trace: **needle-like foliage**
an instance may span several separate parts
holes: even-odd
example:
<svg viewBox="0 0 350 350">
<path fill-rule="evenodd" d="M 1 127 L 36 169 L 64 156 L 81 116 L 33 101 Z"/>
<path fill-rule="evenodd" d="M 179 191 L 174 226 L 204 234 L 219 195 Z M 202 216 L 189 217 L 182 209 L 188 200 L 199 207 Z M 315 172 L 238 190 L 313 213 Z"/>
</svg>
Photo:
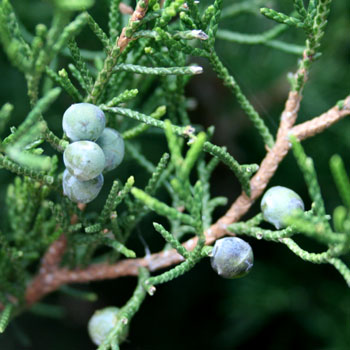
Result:
<svg viewBox="0 0 350 350">
<path fill-rule="evenodd" d="M 330 161 L 331 172 L 343 204 L 337 207 L 331 217 L 327 213 L 313 160 L 306 155 L 300 141 L 321 131 L 348 113 L 350 102 L 346 99 L 332 109 L 328 117 L 306 125 L 304 134 L 293 127 L 312 64 L 321 55 L 322 41 L 331 7 L 332 0 L 310 0 L 307 7 L 303 0 L 289 1 L 295 7 L 289 15 L 264 6 L 265 1 L 253 0 L 225 5 L 222 0 L 215 0 L 206 8 L 194 0 L 139 0 L 133 8 L 119 0 L 110 0 L 106 23 L 98 23 L 89 11 L 95 4 L 94 0 L 50 0 L 52 20 L 50 25 L 38 23 L 31 33 L 23 24 L 10 0 L 0 0 L 0 43 L 10 63 L 23 74 L 27 92 L 23 99 L 30 108 L 26 114 L 21 114 L 23 109 L 4 101 L 0 110 L 0 168 L 12 174 L 12 182 L 5 190 L 6 219 L 0 226 L 0 333 L 4 332 L 10 321 L 48 293 L 55 290 L 89 301 L 96 301 L 97 295 L 63 286 L 72 282 L 85 282 L 127 275 L 138 275 L 138 283 L 131 297 L 120 310 L 118 321 L 99 346 L 98 350 L 119 349 L 129 324 L 148 294 L 154 295 L 157 285 L 169 282 L 190 271 L 198 262 L 212 254 L 211 243 L 227 233 L 247 236 L 283 244 L 298 257 L 312 263 L 333 265 L 350 285 L 350 270 L 342 259 L 350 250 L 350 187 L 349 176 L 340 155 L 333 156 Z M 108 193 L 101 194 L 104 204 L 99 207 L 72 203 L 64 194 L 62 188 L 62 154 L 69 143 L 66 134 L 51 127 L 50 113 L 58 120 L 71 103 L 88 102 L 98 106 L 106 113 L 107 126 L 118 129 L 125 142 L 126 158 L 119 168 L 127 169 L 125 178 L 117 170 L 106 177 L 105 188 L 109 188 Z M 291 89 L 278 132 L 274 135 L 236 76 L 239 71 L 227 67 L 215 48 L 219 39 L 235 45 L 261 45 L 299 58 L 297 72 L 290 75 Z M 260 164 L 243 164 L 241 155 L 227 146 L 213 141 L 214 127 L 206 128 L 193 122 L 190 110 L 191 101 L 186 94 L 188 84 L 207 69 L 213 71 L 247 117 L 258 139 L 266 148 L 267 156 Z M 294 212 L 286 218 L 287 227 L 277 230 L 267 229 L 262 225 L 263 217 L 261 213 L 245 221 L 238 222 L 262 192 L 290 147 L 305 181 L 312 204 L 311 210 Z M 211 176 L 219 164 L 228 168 L 232 182 L 238 181 L 242 194 L 229 211 L 215 224 L 215 208 L 227 205 L 227 197 L 212 197 Z M 261 15 L 261 20 L 278 22 L 273 27 L 256 34 L 231 31 L 221 27 L 220 18 L 235 18 L 243 14 Z M 139 253 L 132 237 L 143 234 L 143 219 L 150 214 L 154 223 L 146 229 L 164 242 L 162 252 L 156 253 L 146 245 L 146 257 Z M 297 242 L 301 234 L 327 247 L 320 254 L 304 250 Z M 57 318 L 62 316 L 62 311 L 44 304 L 36 304 L 30 311 Z M 286 41 L 283 36 L 291 28 L 303 32 L 306 40 L 303 44 Z M 93 51 L 80 47 L 81 33 L 91 36 Z M 151 152 L 145 152 L 151 138 L 159 143 Z M 169 270 L 156 273 L 162 266 Z"/>
</svg>

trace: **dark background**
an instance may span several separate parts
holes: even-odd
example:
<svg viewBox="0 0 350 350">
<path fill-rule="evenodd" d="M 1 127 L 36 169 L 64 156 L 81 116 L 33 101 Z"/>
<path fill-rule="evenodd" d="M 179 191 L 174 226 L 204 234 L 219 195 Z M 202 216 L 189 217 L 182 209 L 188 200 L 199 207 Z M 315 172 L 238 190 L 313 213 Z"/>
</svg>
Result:
<svg viewBox="0 0 350 350">
<path fill-rule="evenodd" d="M 249 239 L 255 253 L 255 267 L 247 277 L 239 280 L 223 280 L 213 272 L 208 261 L 204 260 L 189 273 L 168 284 L 159 286 L 155 295 L 147 298 L 132 322 L 129 338 L 123 349 L 155 350 L 160 349 L 272 349 L 350 349 L 350 291 L 339 274 L 332 266 L 310 264 L 302 261 L 282 245 Z M 56 292 L 46 298 L 45 303 L 59 306 L 58 313 L 63 317 L 56 319 L 45 318 L 29 312 L 17 318 L 0 338 L 0 350 L 47 349 L 87 350 L 95 348 L 89 340 L 86 329 L 87 321 L 95 309 L 111 305 L 121 306 L 128 300 L 136 283 L 135 278 L 127 278 L 76 286 L 81 289 L 98 293 L 98 302 L 87 302 Z M 277 130 L 279 117 L 288 92 L 287 73 L 296 69 L 297 57 L 262 46 L 246 46 L 218 40 L 216 46 L 219 55 L 273 132 Z M 235 99 L 216 77 L 205 61 L 193 59 L 204 67 L 204 74 L 193 79 L 187 88 L 187 95 L 197 100 L 197 108 L 190 113 L 192 123 L 216 127 L 214 143 L 225 146 L 242 163 L 259 163 L 265 153 L 262 140 L 238 106 Z M 338 0 L 333 3 L 328 27 L 323 43 L 323 56 L 313 66 L 305 92 L 299 116 L 299 123 L 325 111 L 349 93 L 350 79 L 350 7 L 347 0 Z M 350 119 L 348 118 L 316 137 L 303 143 L 307 154 L 313 157 L 329 215 L 340 202 L 328 166 L 329 158 L 336 153 L 340 154 L 350 170 Z M 4 53 L 0 50 L 0 105 L 8 101 L 15 105 L 13 125 L 17 125 L 25 116 L 29 109 L 24 78 L 8 61 Z M 290 187 L 302 196 L 308 208 L 310 204 L 305 183 L 293 158 L 290 154 L 281 164 L 270 184 Z M 52 10 L 48 2 L 17 0 L 12 2 L 23 24 L 31 31 L 38 22 L 50 23 Z M 237 18 L 223 20 L 219 27 L 247 33 L 258 33 L 275 25 L 261 16 L 242 15 Z M 231 203 L 240 192 L 239 184 L 226 166 L 219 166 L 215 172 L 212 183 L 212 194 L 228 197 Z M 154 161 L 165 151 L 164 137 L 151 135 L 141 138 L 145 156 Z M 61 98 L 46 116 L 55 133 L 61 133 L 61 115 L 72 101 L 63 93 Z M 143 184 L 145 177 L 135 163 L 127 157 L 117 175 L 123 182 L 131 174 L 136 173 L 136 183 Z M 147 218 L 139 228 L 152 251 L 159 249 L 160 243 L 150 225 L 151 218 Z M 106 0 L 99 0 L 90 13 L 106 29 L 108 8 Z M 96 49 L 98 44 L 88 30 L 78 37 L 78 43 L 83 48 Z M 106 177 L 104 191 L 91 206 L 91 210 L 101 208 L 113 180 L 113 174 Z M 303 44 L 302 32 L 291 29 L 280 38 L 289 42 Z M 0 169 L 1 188 L 0 197 L 3 204 L 7 184 L 13 179 L 13 175 Z M 308 239 L 297 239 L 303 248 L 317 252 L 323 248 Z M 273 7 L 288 12 L 293 8 L 290 0 Z M 254 215 L 259 209 L 257 203 L 246 217 Z M 68 61 L 63 58 L 58 68 L 66 67 Z M 222 208 L 215 213 L 217 218 L 228 208 Z M 133 243 L 136 247 L 143 247 L 136 237 Z M 2 206 L 0 219 L 5 220 Z M 232 1 L 224 1 L 225 6 L 231 5 Z"/>
</svg>

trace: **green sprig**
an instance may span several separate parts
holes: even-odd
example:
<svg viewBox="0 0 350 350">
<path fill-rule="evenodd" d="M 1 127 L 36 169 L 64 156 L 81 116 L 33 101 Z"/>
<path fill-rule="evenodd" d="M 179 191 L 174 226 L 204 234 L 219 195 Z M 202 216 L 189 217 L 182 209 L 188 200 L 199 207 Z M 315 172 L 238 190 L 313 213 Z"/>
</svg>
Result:
<svg viewBox="0 0 350 350">
<path fill-rule="evenodd" d="M 317 264 L 327 263 L 330 261 L 328 260 L 332 258 L 332 250 L 328 250 L 322 253 L 310 253 L 304 250 L 294 241 L 290 238 L 281 238 L 281 243 L 285 244 L 291 251 L 302 259 L 309 262 Z"/>
<path fill-rule="evenodd" d="M 301 145 L 294 136 L 290 136 L 290 140 L 293 146 L 292 149 L 295 157 L 297 161 L 298 165 L 302 172 L 306 183 L 308 187 L 309 194 L 315 205 L 314 209 L 317 215 L 324 218 L 326 214 L 324 204 L 321 193 L 317 178 L 316 172 L 313 164 L 313 160 L 309 157 L 307 157 Z M 324 222 L 328 225 L 328 220 Z"/>
<path fill-rule="evenodd" d="M 335 208 L 333 212 L 333 222 L 334 228 L 336 232 L 344 232 L 345 229 L 344 224 L 347 217 L 348 211 L 344 206 L 339 206 Z"/>
<path fill-rule="evenodd" d="M 330 160 L 330 168 L 332 172 L 333 178 L 338 190 L 338 192 L 345 206 L 350 210 L 350 181 L 345 169 L 345 167 L 343 161 L 339 155 L 333 155 L 331 159 Z"/>
<path fill-rule="evenodd" d="M 158 213 L 160 215 L 167 217 L 168 219 L 179 220 L 184 223 L 190 225 L 195 225 L 195 222 L 193 218 L 187 214 L 184 214 L 152 197 L 143 191 L 139 189 L 134 187 L 131 191 L 135 198 L 136 198 L 142 202 L 151 209 Z"/>
<path fill-rule="evenodd" d="M 122 135 L 125 140 L 134 138 L 142 134 L 147 131 L 150 127 L 150 125 L 148 124 L 140 124 L 130 129 L 125 131 Z M 162 118 L 166 113 L 166 106 L 160 106 L 149 116 L 152 118 L 157 119 L 157 120 Z"/>
<path fill-rule="evenodd" d="M 167 167 L 169 158 L 169 154 L 165 152 L 159 161 L 157 166 L 153 172 L 151 177 L 148 182 L 145 188 L 145 192 L 150 195 L 154 195 L 157 189 L 162 183 L 166 177 L 167 175 L 165 171 Z"/>
<path fill-rule="evenodd" d="M 291 226 L 282 230 L 270 231 L 272 230 L 263 229 L 259 227 L 251 227 L 252 222 L 249 223 L 236 223 L 232 224 L 227 228 L 231 232 L 240 235 L 248 235 L 260 240 L 261 239 L 278 242 L 283 238 L 289 237 L 293 235 L 297 231 Z"/>
<path fill-rule="evenodd" d="M 110 41 L 107 35 L 98 24 L 92 17 L 92 16 L 88 14 L 87 17 L 87 21 L 89 26 L 92 31 L 100 41 L 102 44 L 103 48 L 106 53 L 109 53 L 110 47 Z M 116 2 L 115 0 L 112 1 Z"/>
<path fill-rule="evenodd" d="M 189 177 L 191 171 L 201 152 L 203 148 L 206 141 L 206 135 L 203 131 L 197 135 L 197 136 L 192 143 L 190 148 L 187 153 L 185 158 L 183 161 L 179 174 L 180 179 L 185 180 Z"/>
<path fill-rule="evenodd" d="M 349 288 L 350 286 L 350 270 L 346 264 L 338 258 L 336 258 L 332 257 L 334 258 L 329 258 L 328 261 L 331 264 L 336 268 L 343 277 L 345 280 Z"/>
<path fill-rule="evenodd" d="M 99 219 L 101 223 L 106 222 L 110 216 L 111 214 L 115 209 L 115 201 L 117 196 L 120 189 L 120 185 L 118 181 L 114 181 L 111 189 L 109 193 Z"/>
<path fill-rule="evenodd" d="M 293 0 L 294 4 L 294 7 L 297 12 L 298 13 L 300 17 L 304 19 L 307 15 L 307 12 L 304 6 L 303 0 Z"/>
<path fill-rule="evenodd" d="M 159 21 L 160 26 L 164 27 L 172 18 L 176 16 L 183 4 L 184 4 L 185 0 L 176 0 L 172 2 L 169 4 L 170 5 L 165 7 L 161 17 Z"/>
<path fill-rule="evenodd" d="M 0 166 L 10 171 L 19 175 L 27 176 L 31 178 L 40 182 L 42 182 L 48 185 L 52 185 L 55 179 L 51 176 L 39 171 L 19 165 L 9 159 L 6 156 L 0 155 Z"/>
<path fill-rule="evenodd" d="M 168 142 L 168 146 L 171 154 L 171 160 L 175 167 L 175 169 L 179 169 L 183 162 L 183 158 L 181 152 L 182 142 L 176 137 L 175 132 L 173 128 L 173 126 L 170 120 L 165 120 L 164 124 L 165 132 L 166 137 Z"/>
<path fill-rule="evenodd" d="M 150 75 L 158 75 L 162 76 L 169 75 L 194 75 L 201 74 L 203 71 L 202 67 L 198 66 L 180 67 L 148 67 L 136 65 L 128 64 L 120 64 L 115 66 L 113 70 L 114 72 L 123 71 L 141 74 Z"/>
<path fill-rule="evenodd" d="M 83 89 L 84 89 L 86 93 L 89 93 L 90 90 L 88 85 L 85 80 L 83 76 L 77 67 L 71 63 L 67 65 L 69 66 L 68 67 L 71 72 L 73 76 L 78 82 Z"/>
<path fill-rule="evenodd" d="M 227 86 L 236 97 L 241 107 L 247 115 L 255 127 L 257 129 L 265 144 L 270 148 L 274 145 L 274 141 L 273 137 L 262 119 L 246 97 L 232 75 L 230 75 L 226 67 L 224 66 L 214 51 L 210 55 L 209 59 L 213 68 L 218 75 L 223 81 L 225 86 Z"/>
<path fill-rule="evenodd" d="M 209 24 L 208 33 L 209 38 L 208 41 L 208 45 L 214 46 L 216 35 L 221 14 L 222 8 L 223 0 L 215 0 L 214 4 L 213 5 L 213 15 L 210 20 Z"/>
<path fill-rule="evenodd" d="M 112 248 L 123 255 L 127 258 L 134 258 L 136 257 L 136 253 L 133 251 L 129 249 L 123 244 L 120 242 L 119 241 L 110 239 L 106 237 L 107 238 L 104 238 L 102 242 L 106 245 L 110 246 Z"/>
<path fill-rule="evenodd" d="M 202 252 L 203 245 L 198 244 L 194 250 L 190 254 L 188 258 L 183 262 L 170 270 L 163 273 L 157 276 L 151 277 L 144 282 L 144 286 L 147 291 L 150 295 L 153 295 L 155 291 L 155 285 L 165 283 L 171 281 L 176 278 L 184 274 L 193 268 L 200 260 L 203 257 Z"/>
<path fill-rule="evenodd" d="M 124 91 L 117 96 L 112 99 L 108 102 L 106 104 L 107 107 L 112 107 L 128 101 L 136 97 L 139 91 L 138 89 L 132 89 L 128 90 L 128 89 Z"/>
<path fill-rule="evenodd" d="M 345 243 L 346 239 L 345 235 L 340 233 L 333 233 L 329 224 L 328 219 L 320 216 L 311 215 L 307 212 L 297 211 L 285 219 L 286 223 L 293 226 L 299 232 L 304 234 L 318 241 L 327 245 L 332 244 L 341 243 Z"/>
<path fill-rule="evenodd" d="M 4 333 L 4 332 L 8 325 L 10 320 L 11 314 L 13 310 L 13 305 L 9 304 L 8 305 L 7 304 L 2 312 L 1 311 L 0 318 L 0 333 Z"/>
<path fill-rule="evenodd" d="M 46 67 L 45 71 L 48 76 L 57 84 L 61 86 L 72 98 L 75 102 L 79 102 L 83 100 L 83 98 L 79 91 L 78 91 L 72 83 L 68 76 L 68 72 L 64 69 L 60 70 L 57 75 L 53 70 L 52 70 L 48 67 Z"/>
<path fill-rule="evenodd" d="M 19 69 L 24 72 L 28 72 L 31 68 L 30 53 L 30 49 L 28 45 L 24 40 L 21 33 L 19 28 L 17 19 L 14 13 L 12 6 L 8 0 L 3 0 L 0 5 L 0 40 L 2 44 L 7 55 L 12 63 Z"/>
<path fill-rule="evenodd" d="M 241 184 L 244 191 L 248 195 L 250 195 L 250 179 L 253 174 L 258 170 L 258 165 L 254 164 L 246 166 L 240 165 L 224 148 L 211 144 L 210 142 L 206 141 L 203 148 L 205 151 L 211 154 L 219 159 L 231 169 L 237 177 Z"/>
<path fill-rule="evenodd" d="M 170 245 L 173 248 L 181 255 L 185 258 L 188 258 L 190 254 L 180 242 L 160 224 L 154 222 L 153 225 L 156 231 L 160 233 L 162 236 Z"/>
<path fill-rule="evenodd" d="M 68 47 L 70 51 L 77 68 L 79 71 L 81 75 L 87 90 L 88 90 L 89 92 L 92 87 L 93 83 L 93 78 L 91 73 L 88 69 L 81 55 L 79 48 L 74 39 L 71 39 L 68 43 Z"/>
<path fill-rule="evenodd" d="M 151 117 L 142 113 L 125 108 L 117 107 L 111 107 L 101 106 L 103 110 L 107 111 L 127 117 L 141 122 L 148 125 L 164 129 L 164 122 Z M 183 136 L 187 134 L 189 129 L 187 128 L 189 127 L 181 127 L 173 125 L 172 126 L 172 130 L 177 134 Z"/>
<path fill-rule="evenodd" d="M 109 27 L 109 31 L 111 42 L 114 42 L 121 31 L 120 25 L 121 21 L 121 16 L 119 8 L 119 3 L 120 5 L 121 0 L 111 0 L 110 2 L 109 21 L 108 23 Z"/>
<path fill-rule="evenodd" d="M 3 141 L 3 144 L 14 143 L 20 139 L 34 124 L 38 122 L 41 118 L 42 113 L 46 111 L 50 106 L 57 98 L 61 92 L 61 88 L 55 88 L 48 92 L 45 96 L 41 98 L 30 112 L 23 123 L 18 127 L 16 131 L 8 141 L 8 142 Z"/>
<path fill-rule="evenodd" d="M 217 38 L 241 44 L 251 45 L 262 44 L 266 46 L 278 49 L 278 50 L 293 54 L 300 55 L 304 52 L 305 47 L 293 44 L 287 43 L 283 41 L 277 40 L 272 40 L 285 31 L 288 27 L 283 24 L 275 27 L 260 34 L 249 34 L 234 32 L 226 30 L 218 30 L 217 34 Z"/>
<path fill-rule="evenodd" d="M 58 290 L 61 292 L 69 296 L 71 296 L 78 299 L 85 300 L 90 302 L 94 302 L 97 301 L 98 297 L 96 293 L 86 291 L 70 287 L 71 286 L 63 286 Z"/>
<path fill-rule="evenodd" d="M 84 12 L 83 12 L 76 17 L 74 21 L 73 21 L 65 27 L 63 31 L 52 48 L 53 53 L 57 53 L 58 52 L 67 44 L 70 39 L 71 38 L 76 36 L 82 29 L 86 24 L 88 20 L 88 14 Z"/>
<path fill-rule="evenodd" d="M 119 350 L 119 344 L 123 339 L 125 334 L 125 330 L 128 326 L 132 318 L 139 309 L 147 294 L 144 287 L 144 283 L 149 276 L 149 272 L 144 268 L 139 268 L 139 275 L 137 287 L 136 287 L 132 296 L 126 304 L 119 310 L 118 315 L 119 319 L 114 329 L 109 333 L 107 337 L 103 342 L 98 348 L 98 350 L 107 350 L 111 348 L 114 350 Z"/>
<path fill-rule="evenodd" d="M 3 131 L 9 120 L 14 107 L 9 103 L 5 103 L 0 110 L 0 133 Z"/>
<path fill-rule="evenodd" d="M 285 24 L 289 26 L 293 26 L 299 28 L 304 28 L 305 26 L 304 22 L 303 22 L 297 18 L 283 14 L 272 9 L 266 8 L 261 8 L 260 11 L 264 16 L 277 22 Z"/>
</svg>

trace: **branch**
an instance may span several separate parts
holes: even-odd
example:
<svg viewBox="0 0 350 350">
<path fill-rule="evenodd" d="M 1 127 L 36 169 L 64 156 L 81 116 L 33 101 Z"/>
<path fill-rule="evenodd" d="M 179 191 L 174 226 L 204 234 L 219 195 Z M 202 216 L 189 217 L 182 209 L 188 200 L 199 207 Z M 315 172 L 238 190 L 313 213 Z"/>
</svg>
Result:
<svg viewBox="0 0 350 350">
<path fill-rule="evenodd" d="M 289 144 L 288 134 L 290 130 L 295 122 L 299 108 L 301 97 L 297 92 L 290 92 L 283 112 L 281 116 L 281 120 L 277 135 L 276 141 L 274 145 L 267 153 L 260 165 L 258 172 L 253 177 L 250 182 L 251 192 L 251 196 L 249 197 L 243 192 L 232 205 L 228 212 L 214 224 L 214 229 L 218 225 L 222 230 L 226 230 L 226 227 L 232 223 L 238 221 L 249 209 L 254 202 L 262 193 L 277 169 L 279 164 L 287 154 L 290 147 Z M 215 237 L 217 238 L 223 236 L 220 235 Z"/>
<path fill-rule="evenodd" d="M 65 234 L 62 234 L 57 240 L 52 243 L 42 259 L 39 271 L 39 273 L 32 281 L 28 286 L 26 290 L 26 300 L 31 300 L 35 298 L 39 290 L 50 282 L 53 273 L 59 269 L 59 265 L 66 250 L 67 246 L 67 239 Z M 71 225 L 76 224 L 78 220 L 78 216 L 75 214 L 73 214 L 70 221 Z M 85 211 L 86 204 L 79 203 L 77 206 L 81 211 Z"/>
<path fill-rule="evenodd" d="M 122 260 L 113 265 L 103 264 L 94 264 L 82 270 L 78 269 L 71 271 L 67 269 L 56 269 L 48 272 L 42 276 L 39 274 L 28 287 L 26 295 L 26 300 L 29 305 L 35 302 L 41 298 L 46 294 L 56 289 L 61 285 L 71 282 L 84 282 L 101 279 L 109 279 L 129 275 L 137 275 L 138 267 L 141 266 L 148 267 L 151 271 L 170 266 L 183 261 L 183 257 L 174 250 L 161 252 L 145 258 Z M 249 197 L 243 192 L 240 197 L 236 200 L 226 214 L 221 218 L 205 232 L 207 244 L 210 244 L 223 235 L 227 234 L 226 228 L 230 224 L 236 221 L 249 210 L 255 199 L 259 197 L 276 170 L 279 164 L 287 153 L 289 148 L 288 134 L 296 119 L 301 97 L 295 92 L 290 92 L 286 105 L 281 117 L 281 121 L 276 142 L 273 147 L 268 152 L 261 164 L 260 168 L 251 181 L 251 197 Z M 194 249 L 197 239 L 194 238 L 187 241 L 184 245 L 186 249 L 190 250 Z"/>
<path fill-rule="evenodd" d="M 250 182 L 251 190 L 250 198 L 243 192 L 236 200 L 226 214 L 222 217 L 205 232 L 207 244 L 211 244 L 217 239 L 228 233 L 226 230 L 227 226 L 239 220 L 250 208 L 256 199 L 261 195 L 280 164 L 290 149 L 288 134 L 292 133 L 302 140 L 319 133 L 350 113 L 350 96 L 345 101 L 342 109 L 335 107 L 318 117 L 294 127 L 293 126 L 297 117 L 301 98 L 301 90 L 307 79 L 306 65 L 301 64 L 296 75 L 304 80 L 299 87 L 299 93 L 294 91 L 290 92 L 281 119 L 276 141 L 273 147 L 269 149 L 257 172 Z M 27 288 L 26 299 L 29 305 L 38 300 L 48 293 L 67 283 L 74 282 L 85 282 L 102 279 L 109 279 L 129 275 L 137 275 L 139 266 L 147 267 L 152 271 L 170 266 L 183 261 L 183 257 L 174 250 L 157 253 L 145 258 L 122 260 L 113 265 L 103 264 L 94 264 L 82 270 L 78 269 L 72 271 L 65 268 L 59 269 L 58 265 L 65 249 L 66 239 L 63 234 L 57 241 L 53 243 L 43 258 L 39 274 Z M 100 74 L 88 99 L 95 102 L 101 92 L 101 88 L 108 80 L 116 61 L 117 55 L 106 60 L 104 69 Z M 145 16 L 148 5 L 148 0 L 138 3 L 129 23 L 140 21 Z M 126 35 L 128 27 L 124 27 L 116 44 L 121 53 L 132 39 Z M 197 238 L 193 238 L 183 244 L 190 251 L 195 247 Z M 309 59 L 305 50 L 304 61 Z M 120 8 L 122 12 L 126 9 L 122 7 Z"/>
<path fill-rule="evenodd" d="M 322 132 L 346 116 L 350 114 L 350 96 L 348 96 L 344 102 L 343 108 L 340 109 L 336 106 L 331 109 L 325 113 L 309 121 L 303 123 L 296 126 L 291 129 L 291 133 L 295 135 L 298 139 L 300 141 L 313 136 Z"/>
<path fill-rule="evenodd" d="M 139 21 L 143 19 L 147 11 L 148 7 L 148 0 L 144 0 L 142 4 L 143 6 L 142 8 L 139 1 L 130 19 L 130 23 Z M 121 52 L 125 49 L 128 44 L 132 39 L 131 38 L 126 36 L 127 27 L 128 26 L 124 27 L 120 36 L 118 40 L 118 47 L 120 48 L 120 52 Z"/>
<path fill-rule="evenodd" d="M 226 231 L 227 226 L 239 220 L 250 208 L 256 199 L 261 195 L 280 164 L 290 149 L 290 145 L 288 136 L 291 132 L 301 140 L 311 137 L 329 127 L 346 116 L 350 114 L 350 96 L 345 100 L 343 108 L 334 107 L 318 117 L 293 127 L 298 113 L 301 96 L 295 92 L 290 92 L 284 111 L 283 111 L 275 145 L 267 153 L 260 166 L 259 170 L 251 180 L 251 186 L 252 192 L 250 198 L 243 192 L 236 200 L 226 214 L 222 217 L 205 232 L 206 238 L 206 244 L 210 245 L 219 238 L 230 233 Z M 167 250 L 142 258 L 122 260 L 114 264 L 101 263 L 91 265 L 84 269 L 70 270 L 66 268 L 56 269 L 41 268 L 39 274 L 27 288 L 26 297 L 27 304 L 31 305 L 49 293 L 68 283 L 83 283 L 98 280 L 113 279 L 124 276 L 137 276 L 139 266 L 146 267 L 151 271 L 162 269 L 182 262 L 185 259 L 174 250 Z M 50 261 L 49 257 L 54 256 L 55 249 L 51 247 L 57 245 L 55 241 L 43 258 L 43 265 Z M 193 250 L 197 242 L 197 238 L 193 238 L 184 243 L 184 247 L 188 250 Z"/>
<path fill-rule="evenodd" d="M 96 104 L 111 76 L 118 59 L 131 40 L 131 36 L 127 37 L 128 33 L 133 27 L 133 25 L 137 24 L 146 14 L 148 8 L 148 4 L 149 0 L 143 0 L 138 2 L 136 8 L 131 17 L 128 25 L 124 27 L 121 34 L 119 38 L 116 42 L 111 48 L 104 62 L 103 68 L 100 70 L 93 87 L 90 93 L 86 98 L 86 102 L 90 102 Z"/>
<path fill-rule="evenodd" d="M 26 290 L 26 301 L 30 300 L 35 299 L 40 289 L 51 282 L 52 275 L 58 268 L 58 266 L 66 249 L 67 243 L 67 238 L 63 233 L 57 240 L 53 242 L 45 254 L 41 262 L 39 273 L 32 281 L 28 286 Z"/>
</svg>

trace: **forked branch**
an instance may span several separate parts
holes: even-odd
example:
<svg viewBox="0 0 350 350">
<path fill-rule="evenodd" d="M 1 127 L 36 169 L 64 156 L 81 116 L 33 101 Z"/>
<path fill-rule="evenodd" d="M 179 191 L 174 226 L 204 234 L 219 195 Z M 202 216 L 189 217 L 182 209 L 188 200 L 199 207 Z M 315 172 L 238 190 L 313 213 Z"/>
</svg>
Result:
<svg viewBox="0 0 350 350">
<path fill-rule="evenodd" d="M 251 196 L 249 197 L 243 192 L 234 202 L 224 216 L 223 216 L 205 232 L 206 238 L 206 244 L 210 245 L 219 238 L 229 233 L 226 229 L 228 225 L 238 221 L 250 208 L 256 199 L 261 195 L 280 164 L 290 149 L 289 134 L 294 134 L 299 140 L 303 140 L 323 131 L 346 116 L 350 114 L 350 96 L 346 98 L 341 109 L 336 106 L 320 116 L 293 127 L 297 117 L 301 96 L 296 92 L 290 92 L 281 119 L 276 141 L 273 147 L 267 151 L 265 158 L 261 162 L 259 170 L 251 180 Z M 121 260 L 114 264 L 101 263 L 91 265 L 83 269 L 70 270 L 66 268 L 60 268 L 50 269 L 45 262 L 52 251 L 52 246 L 56 247 L 55 241 L 43 259 L 43 265 L 38 275 L 27 288 L 26 299 L 28 305 L 33 304 L 49 293 L 68 283 L 81 283 L 98 280 L 113 279 L 124 276 L 137 275 L 139 266 L 146 267 L 152 271 L 172 266 L 184 260 L 175 250 L 162 251 L 143 258 Z M 192 250 L 196 245 L 196 237 L 184 243 L 185 249 Z"/>
</svg>

